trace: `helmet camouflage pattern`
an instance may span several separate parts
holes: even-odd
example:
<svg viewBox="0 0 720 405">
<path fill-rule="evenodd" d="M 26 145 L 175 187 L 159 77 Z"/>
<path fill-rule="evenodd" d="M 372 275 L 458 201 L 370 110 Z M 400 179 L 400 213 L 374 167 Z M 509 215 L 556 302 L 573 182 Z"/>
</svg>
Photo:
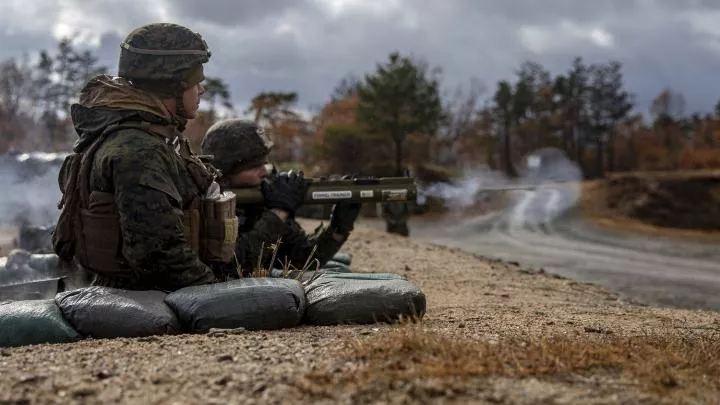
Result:
<svg viewBox="0 0 720 405">
<path fill-rule="evenodd" d="M 228 119 L 217 122 L 209 128 L 202 142 L 202 153 L 206 155 L 213 155 L 212 164 L 218 169 L 225 173 L 261 166 L 267 162 L 267 158 L 274 145 L 265 132 L 263 128 L 252 121 L 237 119 Z"/>
<path fill-rule="evenodd" d="M 121 44 L 121 51 L 118 68 L 118 75 L 133 81 L 153 82 L 154 81 L 179 83 L 181 88 L 187 88 L 201 82 L 204 78 L 201 64 L 208 62 L 211 55 L 206 43 L 200 35 L 183 26 L 170 23 L 153 23 L 134 29 Z"/>
</svg>

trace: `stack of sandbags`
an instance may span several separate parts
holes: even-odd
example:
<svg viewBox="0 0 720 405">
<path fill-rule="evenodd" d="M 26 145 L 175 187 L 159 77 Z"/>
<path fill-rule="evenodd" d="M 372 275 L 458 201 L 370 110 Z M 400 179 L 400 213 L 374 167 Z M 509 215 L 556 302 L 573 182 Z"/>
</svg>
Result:
<svg viewBox="0 0 720 405">
<path fill-rule="evenodd" d="M 276 277 L 239 279 L 214 284 L 186 287 L 173 292 L 124 290 L 105 287 L 89 287 L 58 293 L 54 299 L 20 301 L 0 303 L 0 346 L 67 342 L 84 337 L 103 338 L 136 337 L 182 333 L 205 333 L 213 329 L 225 329 L 270 330 L 295 327 L 302 322 L 314 325 L 365 324 L 423 318 L 426 307 L 425 294 L 404 276 L 390 273 L 353 273 L 324 270 L 306 281 Z M 347 256 L 345 262 L 349 265 L 351 257 Z"/>
<path fill-rule="evenodd" d="M 2 269 L 0 272 L 0 285 L 42 279 L 63 277 L 70 275 L 78 269 L 74 264 L 61 261 L 57 255 L 53 253 L 32 253 L 26 250 L 20 249 L 15 249 L 10 252 L 5 260 L 0 262 Z"/>
<path fill-rule="evenodd" d="M 0 300 L 52 299 L 57 293 L 67 290 L 87 286 L 89 281 L 86 273 L 73 263 L 61 261 L 55 253 L 34 253 L 21 249 L 13 249 L 6 258 L 0 258 Z"/>
<path fill-rule="evenodd" d="M 53 253 L 52 240 L 52 233 L 55 229 L 55 225 L 40 225 L 24 224 L 20 226 L 18 234 L 18 248 L 34 253 Z"/>
</svg>

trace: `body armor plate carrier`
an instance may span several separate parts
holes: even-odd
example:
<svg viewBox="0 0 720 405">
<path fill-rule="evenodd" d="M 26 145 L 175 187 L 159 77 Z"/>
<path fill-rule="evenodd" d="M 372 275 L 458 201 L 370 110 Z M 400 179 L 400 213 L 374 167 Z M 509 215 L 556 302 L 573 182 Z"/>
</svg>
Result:
<svg viewBox="0 0 720 405">
<path fill-rule="evenodd" d="M 60 170 L 58 179 L 62 197 L 58 205 L 61 212 L 52 240 L 54 250 L 62 260 L 70 261 L 74 259 L 87 270 L 105 276 L 124 278 L 135 274 L 122 255 L 122 236 L 118 212 L 112 193 L 89 190 L 90 174 L 95 153 L 103 142 L 110 134 L 123 129 L 133 128 L 165 136 L 166 128 L 139 122 L 114 125 L 107 128 L 85 151 L 67 156 Z M 196 184 L 203 194 L 196 197 L 183 213 L 184 233 L 191 247 L 204 263 L 221 262 L 227 263 L 233 258 L 238 229 L 238 219 L 235 215 L 235 197 L 220 199 L 205 198 L 204 194 L 210 185 L 207 179 L 208 170 L 199 159 L 192 157 L 188 147 L 180 153 Z"/>
</svg>

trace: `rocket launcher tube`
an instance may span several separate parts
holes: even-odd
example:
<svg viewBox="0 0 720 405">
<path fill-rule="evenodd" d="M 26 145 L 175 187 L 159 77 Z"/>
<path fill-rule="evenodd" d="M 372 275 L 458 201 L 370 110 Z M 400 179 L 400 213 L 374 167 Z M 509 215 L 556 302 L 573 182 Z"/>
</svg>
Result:
<svg viewBox="0 0 720 405">
<path fill-rule="evenodd" d="M 334 204 L 341 201 L 361 203 L 368 202 L 400 202 L 417 201 L 417 186 L 413 177 L 357 177 L 353 179 L 340 179 L 332 180 L 324 178 L 305 178 L 308 185 L 304 204 Z M 236 194 L 236 204 L 251 204 L 262 203 L 264 199 L 260 187 L 247 187 L 243 188 L 231 188 L 230 191 Z"/>
</svg>

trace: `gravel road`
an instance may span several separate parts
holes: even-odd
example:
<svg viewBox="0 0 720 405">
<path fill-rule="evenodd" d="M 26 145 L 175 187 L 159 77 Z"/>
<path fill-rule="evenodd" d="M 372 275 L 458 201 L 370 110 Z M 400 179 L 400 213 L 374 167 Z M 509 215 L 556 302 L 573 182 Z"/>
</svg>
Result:
<svg viewBox="0 0 720 405">
<path fill-rule="evenodd" d="M 574 198 L 572 189 L 558 188 L 516 192 L 517 200 L 513 207 L 503 212 L 495 212 L 473 218 L 451 218 L 440 221 L 426 221 L 415 216 L 411 223 L 412 236 L 421 240 L 459 248 L 482 256 L 516 262 L 586 282 L 597 283 L 640 302 L 653 305 L 720 310 L 720 245 L 706 242 L 609 230 L 582 220 L 571 210 L 563 212 L 557 208 L 565 206 Z M 381 223 L 368 221 L 379 228 Z"/>
</svg>

